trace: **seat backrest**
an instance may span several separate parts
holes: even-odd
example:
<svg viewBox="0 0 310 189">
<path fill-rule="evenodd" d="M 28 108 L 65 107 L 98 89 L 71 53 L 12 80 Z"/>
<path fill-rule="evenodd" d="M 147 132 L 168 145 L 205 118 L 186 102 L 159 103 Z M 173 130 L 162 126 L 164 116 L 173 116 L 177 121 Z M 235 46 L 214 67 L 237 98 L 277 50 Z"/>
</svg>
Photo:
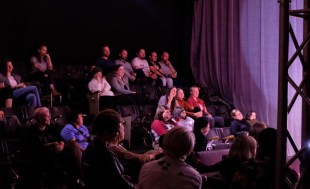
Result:
<svg viewBox="0 0 310 189">
<path fill-rule="evenodd" d="M 138 121 L 136 120 L 140 119 L 139 114 L 139 112 L 136 106 L 134 105 L 118 105 L 117 107 L 116 105 L 116 110 L 121 116 L 122 117 L 131 116 L 131 120 L 132 122 L 134 121 Z"/>
<path fill-rule="evenodd" d="M 66 118 L 69 112 L 70 112 L 70 108 L 67 106 L 59 106 L 55 107 L 49 107 L 50 112 L 52 120 L 53 123 L 60 126 L 65 126 L 63 125 L 67 124 L 67 122 Z"/>
<path fill-rule="evenodd" d="M 201 160 L 204 164 L 209 165 L 215 164 L 216 163 L 222 160 L 223 155 L 228 155 L 229 151 L 229 149 L 221 149 L 219 150 L 202 151 L 196 153 L 197 156 L 199 160 Z"/>
</svg>

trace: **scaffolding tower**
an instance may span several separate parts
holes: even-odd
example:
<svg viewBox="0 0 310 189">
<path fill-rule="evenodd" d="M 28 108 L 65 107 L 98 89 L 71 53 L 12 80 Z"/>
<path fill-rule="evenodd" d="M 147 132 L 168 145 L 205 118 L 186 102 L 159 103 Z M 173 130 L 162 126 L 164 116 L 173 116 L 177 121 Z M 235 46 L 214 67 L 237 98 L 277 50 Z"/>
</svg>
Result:
<svg viewBox="0 0 310 189">
<path fill-rule="evenodd" d="M 279 65 L 278 88 L 278 104 L 277 123 L 278 121 L 277 130 L 277 155 L 276 168 L 277 166 L 276 175 L 276 189 L 284 189 L 284 183 L 287 182 L 285 175 L 287 168 L 298 158 L 301 162 L 305 161 L 303 154 L 309 147 L 307 143 L 310 138 L 310 81 L 309 77 L 310 71 L 310 47 L 308 43 L 310 40 L 310 0 L 304 0 L 304 8 L 300 10 L 290 10 L 290 6 L 291 0 L 278 0 L 280 5 L 279 38 Z M 298 149 L 293 139 L 287 129 L 287 116 L 299 95 L 302 99 L 302 126 L 301 124 L 302 140 L 301 149 Z M 302 80 L 298 85 L 290 76 L 288 70 L 296 58 L 299 58 L 302 65 Z M 303 19 L 303 41 L 299 44 L 297 40 L 293 29 L 290 24 L 289 19 L 291 17 L 295 17 Z M 302 189 L 308 189 L 310 181 L 307 181 L 308 167 L 301 167 L 302 169 L 300 178 L 296 186 L 291 186 L 291 188 Z M 295 154 L 287 163 L 286 158 L 287 138 L 295 152 Z M 288 104 L 288 85 L 291 85 L 295 90 L 295 94 Z M 289 58 L 289 38 L 291 38 L 296 50 Z"/>
</svg>

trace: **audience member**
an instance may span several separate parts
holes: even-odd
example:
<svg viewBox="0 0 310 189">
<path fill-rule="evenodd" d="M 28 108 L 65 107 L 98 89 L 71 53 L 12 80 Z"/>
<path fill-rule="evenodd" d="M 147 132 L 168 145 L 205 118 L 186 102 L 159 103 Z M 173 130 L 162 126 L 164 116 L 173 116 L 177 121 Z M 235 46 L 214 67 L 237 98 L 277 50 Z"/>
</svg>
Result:
<svg viewBox="0 0 310 189">
<path fill-rule="evenodd" d="M 31 74 L 32 80 L 43 82 L 45 86 L 49 86 L 49 88 L 53 96 L 58 96 L 61 94 L 56 90 L 55 86 L 54 77 L 53 64 L 51 60 L 51 58 L 48 52 L 47 51 L 47 46 L 43 44 L 44 45 L 39 45 L 38 49 L 37 50 L 37 54 L 34 56 L 32 56 L 30 61 L 32 66 Z"/>
<path fill-rule="evenodd" d="M 151 128 L 159 137 L 167 133 L 167 131 L 174 127 L 176 123 L 174 123 L 176 122 L 171 120 L 171 113 L 168 107 L 162 107 L 159 112 L 158 115 L 154 120 L 151 125 Z"/>
<path fill-rule="evenodd" d="M 161 147 L 156 150 L 147 151 L 147 152 L 140 154 L 132 152 L 128 150 L 120 144 L 124 139 L 124 133 L 125 135 L 124 126 L 121 124 L 119 135 L 113 140 L 108 144 L 108 149 L 112 151 L 117 157 L 121 163 L 124 167 L 125 171 L 126 174 L 130 176 L 133 182 L 137 182 L 138 180 L 138 174 L 140 171 L 142 165 L 147 162 L 154 160 L 155 156 L 161 153 L 162 153 Z"/>
<path fill-rule="evenodd" d="M 256 114 L 256 112 L 255 111 L 251 111 L 247 113 L 246 114 L 245 118 L 248 123 L 252 126 L 256 123 L 261 122 L 257 119 Z"/>
<path fill-rule="evenodd" d="M 93 75 L 92 79 L 88 84 L 88 88 L 91 93 L 99 93 L 100 97 L 99 101 L 100 107 L 100 109 L 109 108 L 115 108 L 116 105 L 115 102 L 116 99 L 113 92 L 111 91 L 111 87 L 109 83 L 106 81 L 105 77 L 102 76 L 102 72 L 100 68 L 95 67 L 92 71 L 92 75 Z"/>
<path fill-rule="evenodd" d="M 185 109 L 182 107 L 178 106 L 174 108 L 173 114 L 173 118 L 174 118 L 176 122 L 176 126 L 180 126 L 185 127 L 191 131 L 193 131 L 194 121 L 195 120 L 188 116 L 187 117 Z"/>
<path fill-rule="evenodd" d="M 191 154 L 194 147 L 195 142 L 195 138 L 194 134 L 190 131 L 183 127 L 174 127 L 165 135 L 163 143 L 164 156 L 161 158 L 144 164 L 140 172 L 138 185 L 137 186 L 138 189 L 146 188 L 150 189 L 157 188 L 195 188 L 199 189 L 202 185 L 202 177 L 194 168 L 189 165 L 185 163 L 185 161 L 188 155 Z"/>
<path fill-rule="evenodd" d="M 136 74 L 133 69 L 131 63 L 130 64 L 127 60 L 128 53 L 127 50 L 124 49 L 123 48 L 119 54 L 119 59 L 115 61 L 116 65 L 120 65 L 124 66 L 125 72 L 125 77 L 126 77 L 130 80 L 128 81 L 134 82 L 136 79 Z"/>
<path fill-rule="evenodd" d="M 190 96 L 187 100 L 188 104 L 193 107 L 195 112 L 200 112 L 201 111 L 203 112 L 203 116 L 205 116 L 208 118 L 210 125 L 211 128 L 216 127 L 223 127 L 225 126 L 224 119 L 223 117 L 217 116 L 212 116 L 208 111 L 204 101 L 203 100 L 199 98 L 199 87 L 197 86 L 192 86 L 190 89 Z M 196 108 L 196 111 L 195 110 Z"/>
<path fill-rule="evenodd" d="M 258 140 L 258 137 L 260 133 L 263 129 L 267 128 L 267 124 L 266 126 L 265 124 L 261 122 L 256 122 L 258 123 L 253 124 L 250 129 L 249 131 L 249 135 L 252 136 L 257 140 Z"/>
<path fill-rule="evenodd" d="M 93 68 L 96 67 L 100 68 L 104 76 L 106 76 L 108 81 L 109 80 L 111 76 L 112 78 L 114 66 L 116 65 L 114 61 L 113 61 L 109 58 L 110 54 L 110 49 L 108 45 L 104 44 L 102 47 L 101 51 L 101 55 L 102 55 L 95 63 L 95 64 L 91 66 L 91 72 Z"/>
<path fill-rule="evenodd" d="M 0 83 L 4 83 L 4 86 L 8 88 L 12 89 L 12 94 L 14 102 L 26 103 L 27 106 L 32 107 L 40 107 L 41 105 L 40 95 L 36 86 L 26 86 L 26 85 L 22 80 L 21 76 L 12 72 L 14 68 L 11 60 L 6 60 L 2 63 L 1 68 Z"/>
<path fill-rule="evenodd" d="M 137 74 L 137 78 L 144 79 L 146 78 L 157 79 L 157 78 L 156 74 L 152 73 L 148 64 L 147 60 L 145 60 L 145 50 L 143 49 L 139 49 L 139 52 L 138 50 L 137 55 L 131 62 L 133 68 Z"/>
<path fill-rule="evenodd" d="M 160 72 L 160 69 L 158 65 L 157 58 L 157 53 L 154 51 L 150 53 L 149 57 L 149 61 L 148 61 L 150 69 L 152 73 L 156 74 L 157 77 L 160 78 L 162 85 L 163 88 L 169 88 L 173 87 L 173 82 L 172 78 L 166 76 Z"/>
<path fill-rule="evenodd" d="M 49 109 L 45 107 L 40 107 L 35 110 L 34 114 L 34 118 L 36 123 L 30 126 L 28 134 L 29 140 L 30 153 L 33 158 L 34 164 L 38 167 L 34 167 L 39 177 L 40 176 L 45 173 L 47 174 L 48 183 L 52 184 L 59 181 L 62 172 L 66 170 L 69 178 L 70 178 L 77 174 L 76 170 L 81 166 L 75 163 L 78 158 L 80 157 L 75 155 L 80 151 L 78 145 L 65 145 L 65 144 L 60 136 L 59 129 L 55 125 L 51 124 L 51 118 Z M 68 183 L 71 187 L 75 184 L 76 180 L 68 179 Z"/>
<path fill-rule="evenodd" d="M 210 125 L 207 118 L 205 117 L 201 117 L 197 119 L 196 119 L 194 123 L 193 133 L 195 134 L 195 144 L 194 151 L 197 152 L 201 151 L 205 151 L 207 150 L 207 146 L 208 142 L 207 135 L 209 133 L 210 129 Z"/>
<path fill-rule="evenodd" d="M 161 61 L 158 62 L 159 66 L 159 72 L 163 74 L 164 76 L 165 74 L 165 77 L 173 78 L 173 79 L 177 78 L 177 72 L 171 63 L 169 59 L 169 53 L 166 51 L 164 51 L 161 56 Z"/>
<path fill-rule="evenodd" d="M 84 153 L 83 160 L 84 166 L 85 184 L 86 188 L 107 188 L 105 187 L 128 189 L 134 189 L 135 185 L 131 182 L 129 177 L 124 174 L 124 170 L 122 165 L 119 161 L 116 155 L 108 149 L 109 144 L 117 139 L 117 137 L 121 134 L 121 130 L 123 129 L 121 117 L 117 112 L 111 109 L 106 109 L 97 114 L 92 123 L 91 129 L 94 135 L 94 139 L 88 146 Z"/>
<path fill-rule="evenodd" d="M 234 136 L 245 135 L 243 134 L 248 135 L 251 127 L 249 123 L 245 120 L 242 113 L 237 109 L 233 109 L 231 112 L 232 121 L 231 122 L 231 134 L 233 134 Z"/>
<path fill-rule="evenodd" d="M 165 94 L 161 96 L 158 102 L 157 108 L 156 110 L 155 117 L 156 117 L 163 106 L 168 107 L 170 110 L 170 112 L 173 112 L 175 107 L 176 107 L 176 98 L 175 100 L 176 92 L 176 87 L 171 87 L 173 88 L 168 88 Z"/>
<path fill-rule="evenodd" d="M 128 82 L 125 82 L 123 78 L 124 76 L 124 67 L 121 65 L 117 65 L 115 68 L 114 75 L 111 80 L 111 85 L 115 95 L 119 96 L 118 101 L 120 104 L 124 105 L 128 104 L 129 105 L 135 104 L 139 105 L 143 105 L 144 103 L 144 97 L 140 94 L 136 93 L 136 92 L 131 90 Z"/>
<path fill-rule="evenodd" d="M 76 180 L 83 177 L 82 176 L 82 153 L 84 152 L 88 145 L 90 140 L 90 136 L 88 128 L 84 125 L 83 124 L 83 117 L 82 113 L 78 113 L 74 111 L 71 111 L 67 116 L 66 120 L 67 120 L 68 124 L 65 125 L 61 131 L 60 134 L 64 141 L 67 146 L 78 146 L 79 150 L 74 151 L 75 153 L 75 158 L 71 160 L 76 166 L 75 165 L 76 170 L 74 171 L 75 175 L 71 175 L 74 177 L 71 179 Z"/>
</svg>

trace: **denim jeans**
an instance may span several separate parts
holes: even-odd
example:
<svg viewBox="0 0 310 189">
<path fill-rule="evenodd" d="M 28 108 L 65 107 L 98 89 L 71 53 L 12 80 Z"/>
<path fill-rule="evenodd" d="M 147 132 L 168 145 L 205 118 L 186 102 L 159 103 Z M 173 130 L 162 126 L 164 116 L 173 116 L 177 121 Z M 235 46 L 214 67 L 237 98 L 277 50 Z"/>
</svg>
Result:
<svg viewBox="0 0 310 189">
<path fill-rule="evenodd" d="M 17 89 L 13 91 L 13 99 L 21 99 L 26 101 L 27 105 L 27 106 L 32 107 L 40 107 L 41 105 L 40 96 L 38 90 L 36 86 L 28 86 L 26 87 Z"/>
</svg>

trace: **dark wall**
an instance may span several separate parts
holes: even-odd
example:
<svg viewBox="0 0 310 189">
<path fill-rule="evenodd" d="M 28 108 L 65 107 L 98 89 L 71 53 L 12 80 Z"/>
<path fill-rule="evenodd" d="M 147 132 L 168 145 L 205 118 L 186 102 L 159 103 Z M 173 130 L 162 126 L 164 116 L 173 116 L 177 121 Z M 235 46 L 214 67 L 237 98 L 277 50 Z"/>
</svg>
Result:
<svg viewBox="0 0 310 189">
<path fill-rule="evenodd" d="M 91 65 L 100 55 L 100 50 L 103 43 L 107 43 L 110 47 L 111 51 L 111 58 L 116 60 L 118 52 L 121 48 L 126 48 L 129 52 L 129 61 L 133 58 L 138 48 L 145 48 L 147 53 L 153 50 L 159 52 L 166 50 L 170 52 L 171 60 L 180 73 L 186 77 L 191 77 L 189 63 L 192 11 L 193 9 L 193 1 L 189 0 L 92 0 L 85 1 L 58 0 L 10 0 L 9 2 L 0 2 L 0 20 L 2 24 L 0 40 L 0 58 L 12 58 L 14 61 L 28 63 L 30 57 L 35 51 L 38 43 L 47 43 L 54 64 L 78 64 Z"/>
</svg>

